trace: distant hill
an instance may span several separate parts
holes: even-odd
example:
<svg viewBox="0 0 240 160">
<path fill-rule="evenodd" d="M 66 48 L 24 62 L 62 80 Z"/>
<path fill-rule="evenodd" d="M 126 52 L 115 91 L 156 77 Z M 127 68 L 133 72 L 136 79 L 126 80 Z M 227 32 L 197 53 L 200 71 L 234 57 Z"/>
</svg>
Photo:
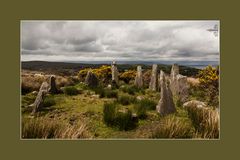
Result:
<svg viewBox="0 0 240 160">
<path fill-rule="evenodd" d="M 77 62 L 57 62 L 37 61 L 22 61 L 21 64 L 22 69 L 28 70 L 45 72 L 50 74 L 67 75 L 76 75 L 79 71 L 80 70 L 86 68 L 97 68 L 103 65 L 109 65 L 112 63 L 109 61 L 97 61 L 89 62 L 91 61 Z M 136 69 L 137 65 L 141 65 L 143 69 L 151 69 L 152 65 L 154 63 L 158 64 L 159 68 L 169 74 L 171 69 L 171 65 L 174 63 L 164 64 L 162 64 L 154 62 L 140 61 L 117 61 L 119 71 L 122 72 L 126 70 L 132 69 Z M 199 69 L 194 68 L 186 66 L 180 66 L 180 73 L 184 75 L 190 76 L 194 76 L 198 73 Z"/>
</svg>

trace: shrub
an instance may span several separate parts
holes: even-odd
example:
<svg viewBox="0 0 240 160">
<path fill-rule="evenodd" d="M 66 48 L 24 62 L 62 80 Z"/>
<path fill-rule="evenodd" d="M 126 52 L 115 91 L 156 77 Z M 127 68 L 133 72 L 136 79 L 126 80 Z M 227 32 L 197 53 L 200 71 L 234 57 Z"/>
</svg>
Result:
<svg viewBox="0 0 240 160">
<path fill-rule="evenodd" d="M 69 87 L 64 87 L 64 91 L 63 89 L 64 94 L 71 95 L 77 95 L 79 92 L 77 88 L 73 86 L 67 86 Z"/>
<path fill-rule="evenodd" d="M 119 95 L 117 102 L 123 105 L 128 105 L 135 102 L 136 100 L 136 98 L 132 96 L 125 94 L 120 96 Z"/>
<path fill-rule="evenodd" d="M 126 83 L 127 83 L 128 85 L 130 80 L 134 80 L 134 79 L 136 75 L 136 70 L 130 70 L 126 71 L 121 74 L 120 75 L 120 80 L 122 80 Z"/>
<path fill-rule="evenodd" d="M 111 77 L 111 66 L 103 65 L 101 67 L 93 69 L 91 69 L 94 74 L 96 74 L 96 75 L 100 81 L 101 80 L 104 83 L 108 83 L 110 81 Z M 80 70 L 78 74 L 79 79 L 82 81 L 84 81 L 88 71 L 89 71 L 89 68 L 85 68 L 85 69 Z"/>
<path fill-rule="evenodd" d="M 207 66 L 207 67 L 199 71 L 198 75 L 201 89 L 204 91 L 206 99 L 210 106 L 211 105 L 217 107 L 218 107 L 219 103 L 218 94 L 219 96 L 219 88 L 218 90 L 219 84 L 219 71 L 218 67 L 216 68 L 215 68 L 211 66 Z"/>
<path fill-rule="evenodd" d="M 22 138 L 26 139 L 31 138 L 39 138 L 43 139 L 52 138 L 67 138 L 71 139 L 82 138 L 90 138 L 90 136 L 87 130 L 86 124 L 81 122 L 76 125 L 72 126 L 65 122 L 59 122 L 58 120 L 46 118 L 37 118 L 31 119 L 27 118 L 23 118 L 22 121 L 22 132 L 21 134 Z"/>
<path fill-rule="evenodd" d="M 193 129 L 191 126 L 191 123 L 183 119 L 177 118 L 174 116 L 168 116 L 163 118 L 161 123 L 158 122 L 154 128 L 151 133 L 150 138 L 190 138 L 192 137 L 192 133 Z"/>
<path fill-rule="evenodd" d="M 220 119 L 218 111 L 216 109 L 206 108 L 188 107 L 187 108 L 188 114 L 192 121 L 194 126 L 197 131 L 198 136 L 202 137 L 203 138 L 219 138 L 219 123 Z"/>
<path fill-rule="evenodd" d="M 53 97 L 52 96 L 48 96 L 44 99 L 43 104 L 44 107 L 49 107 L 55 105 L 56 103 Z"/>
</svg>

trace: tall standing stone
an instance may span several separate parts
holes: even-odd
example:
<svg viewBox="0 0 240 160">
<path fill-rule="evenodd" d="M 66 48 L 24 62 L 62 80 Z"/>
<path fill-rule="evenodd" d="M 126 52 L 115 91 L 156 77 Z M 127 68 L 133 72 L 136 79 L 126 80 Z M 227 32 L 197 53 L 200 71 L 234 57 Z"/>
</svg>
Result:
<svg viewBox="0 0 240 160">
<path fill-rule="evenodd" d="M 179 66 L 177 64 L 173 64 L 172 66 L 170 78 L 170 87 L 173 95 L 177 97 L 181 102 L 185 102 L 187 100 L 188 94 L 188 90 L 189 86 L 187 81 L 187 77 L 180 74 L 179 73 Z"/>
<path fill-rule="evenodd" d="M 85 84 L 90 87 L 97 87 L 99 83 L 99 81 L 97 77 L 92 71 L 88 71 L 85 81 Z"/>
<path fill-rule="evenodd" d="M 139 66 L 137 67 L 137 71 L 135 79 L 135 85 L 139 88 L 141 88 L 143 85 L 143 79 L 142 72 L 142 68 L 143 67 Z"/>
<path fill-rule="evenodd" d="M 112 85 L 114 86 L 118 86 L 119 80 L 118 76 L 118 72 L 117 68 L 116 63 L 117 62 L 113 61 L 111 66 L 112 74 Z"/>
<path fill-rule="evenodd" d="M 33 104 L 32 104 L 29 106 L 34 107 L 32 113 L 33 114 L 40 110 L 43 106 L 43 104 L 45 96 L 47 93 L 49 89 L 49 86 L 47 82 L 43 82 L 40 88 L 37 96 Z"/>
<path fill-rule="evenodd" d="M 51 94 L 57 94 L 59 92 L 56 86 L 56 84 L 55 80 L 56 80 L 55 76 L 51 75 L 53 76 L 50 76 L 49 83 L 50 85 L 49 88 L 50 86 L 49 91 Z"/>
<path fill-rule="evenodd" d="M 160 73 L 160 77 L 161 93 L 161 97 L 159 102 L 157 106 L 156 107 L 157 112 L 159 112 L 161 116 L 162 114 L 163 116 L 168 114 L 176 112 L 176 110 L 174 104 L 172 95 L 171 90 L 170 90 L 165 78 L 165 75 L 163 71 L 161 71 Z"/>
<path fill-rule="evenodd" d="M 152 68 L 151 81 L 150 79 L 149 89 L 153 91 L 157 91 L 157 85 L 158 81 L 157 72 L 157 64 L 153 64 Z"/>
<path fill-rule="evenodd" d="M 176 77 L 179 73 L 179 68 L 178 64 L 173 64 L 171 69 L 171 73 L 170 78 L 174 80 L 175 78 L 176 80 Z"/>
</svg>

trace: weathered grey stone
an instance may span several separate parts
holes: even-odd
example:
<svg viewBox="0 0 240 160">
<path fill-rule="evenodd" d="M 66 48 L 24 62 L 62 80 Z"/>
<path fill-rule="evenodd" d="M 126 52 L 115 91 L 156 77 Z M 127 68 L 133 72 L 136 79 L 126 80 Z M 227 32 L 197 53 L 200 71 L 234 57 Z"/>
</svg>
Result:
<svg viewBox="0 0 240 160">
<path fill-rule="evenodd" d="M 206 103 L 196 100 L 190 100 L 192 101 L 185 102 L 183 105 L 184 108 L 203 108 L 207 106 Z"/>
<path fill-rule="evenodd" d="M 119 80 L 118 76 L 118 72 L 117 68 L 116 63 L 117 62 L 113 61 L 111 66 L 112 74 L 112 85 L 114 86 L 118 86 Z"/>
<path fill-rule="evenodd" d="M 134 84 L 139 88 L 141 88 L 143 85 L 142 69 L 141 66 L 138 66 L 137 69 L 137 71 L 135 79 L 135 83 Z"/>
<path fill-rule="evenodd" d="M 161 113 L 159 114 L 161 115 L 165 115 L 176 112 L 175 106 L 174 104 L 172 95 L 171 90 L 170 90 L 165 78 L 165 75 L 163 71 L 161 71 L 160 73 L 160 77 L 161 93 L 161 97 L 159 102 L 157 106 L 156 107 L 157 112 Z"/>
<path fill-rule="evenodd" d="M 172 79 L 176 79 L 176 77 L 179 73 L 179 68 L 178 64 L 173 64 L 171 70 L 170 78 Z"/>
<path fill-rule="evenodd" d="M 29 106 L 33 107 L 33 109 L 32 114 L 33 114 L 39 111 L 43 106 L 43 102 L 46 94 L 47 94 L 49 87 L 49 86 L 47 82 L 43 82 L 40 88 L 37 96 L 33 104 L 32 104 Z"/>
<path fill-rule="evenodd" d="M 157 71 L 157 64 L 153 64 L 152 68 L 151 81 L 150 79 L 149 89 L 153 91 L 157 91 L 158 78 L 157 74 L 158 76 Z"/>
<path fill-rule="evenodd" d="M 49 83 L 50 87 L 49 85 L 50 89 L 49 87 L 49 93 L 54 94 L 60 93 L 59 92 L 58 88 L 57 90 L 55 79 L 56 79 L 55 76 L 51 75 L 53 76 L 50 76 Z"/>
<path fill-rule="evenodd" d="M 85 84 L 90 87 L 97 87 L 99 82 L 98 78 L 97 77 L 92 71 L 88 71 L 85 81 Z"/>
<path fill-rule="evenodd" d="M 177 64 L 173 64 L 171 71 L 170 80 L 170 87 L 173 95 L 179 99 L 181 103 L 182 102 L 186 102 L 189 94 L 188 92 L 189 86 L 187 81 L 187 77 L 180 74 L 179 73 L 179 66 Z"/>
</svg>

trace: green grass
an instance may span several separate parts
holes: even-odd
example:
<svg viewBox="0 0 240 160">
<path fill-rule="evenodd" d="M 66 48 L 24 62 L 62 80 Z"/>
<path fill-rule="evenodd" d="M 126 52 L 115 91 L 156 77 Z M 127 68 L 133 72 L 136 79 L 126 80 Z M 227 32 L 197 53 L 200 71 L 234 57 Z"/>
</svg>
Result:
<svg viewBox="0 0 240 160">
<path fill-rule="evenodd" d="M 82 122 L 86 122 L 87 133 L 87 137 L 97 138 L 174 138 L 201 138 L 201 130 L 196 130 L 191 120 L 187 111 L 181 107 L 180 103 L 176 108 L 178 112 L 166 117 L 162 117 L 157 114 L 155 110 L 156 105 L 160 98 L 160 94 L 157 92 L 153 92 L 146 89 L 144 93 L 139 91 L 134 91 L 134 94 L 125 93 L 121 88 L 114 90 L 103 88 L 104 96 L 97 98 L 95 94 L 102 92 L 87 88 L 84 84 L 79 84 L 73 87 L 78 90 L 82 90 L 81 94 L 72 95 L 62 94 L 51 95 L 46 97 L 47 108 L 52 108 L 48 110 L 41 111 L 37 117 L 32 118 L 31 122 L 28 121 L 31 112 L 23 112 L 23 119 L 28 118 L 26 124 L 32 126 L 27 129 L 24 135 L 26 137 L 47 137 L 55 138 L 61 136 L 53 135 L 45 135 L 41 133 L 33 133 L 42 131 L 36 129 L 45 125 L 43 125 L 42 121 L 46 121 L 53 119 L 63 125 L 61 128 L 69 128 L 70 126 L 75 127 Z M 22 95 L 22 108 L 33 103 L 37 95 L 30 94 Z M 109 113 L 112 110 L 104 111 L 104 104 L 113 104 L 114 100 L 118 107 L 116 107 L 112 118 Z M 134 123 L 130 120 L 133 113 L 136 113 L 140 119 L 139 119 L 138 123 Z M 109 119 L 113 119 L 112 125 L 107 125 L 104 114 L 108 115 Z M 141 100 L 136 100 L 137 96 L 145 97 Z M 50 124 L 49 128 L 54 128 L 55 124 Z M 42 117 L 42 120 L 38 119 Z M 48 129 L 44 130 L 48 132 Z"/>
<path fill-rule="evenodd" d="M 65 86 L 63 90 L 64 94 L 69 95 L 76 95 L 80 93 L 80 89 L 79 91 L 75 86 L 67 86 L 66 88 Z"/>
</svg>

